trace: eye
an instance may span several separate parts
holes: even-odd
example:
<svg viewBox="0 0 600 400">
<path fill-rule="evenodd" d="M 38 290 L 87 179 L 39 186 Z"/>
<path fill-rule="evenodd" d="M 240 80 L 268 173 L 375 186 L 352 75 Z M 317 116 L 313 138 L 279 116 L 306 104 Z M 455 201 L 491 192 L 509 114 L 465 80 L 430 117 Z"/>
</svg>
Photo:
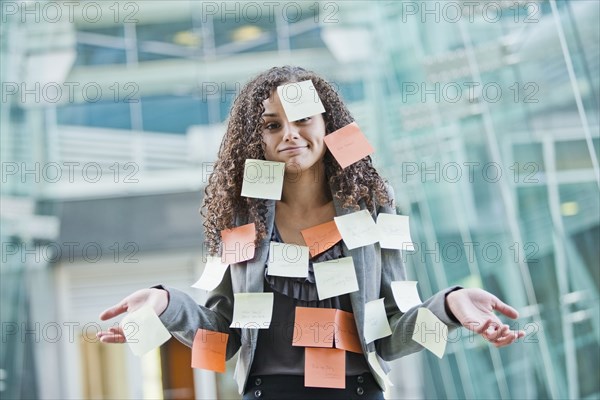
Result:
<svg viewBox="0 0 600 400">
<path fill-rule="evenodd" d="M 311 119 L 311 117 L 307 117 L 303 118 L 299 120 L 298 120 L 295 122 L 301 123 L 305 123 L 310 121 Z"/>
<path fill-rule="evenodd" d="M 279 123 L 275 122 L 270 122 L 266 124 L 265 124 L 264 128 L 268 130 L 274 130 L 279 128 L 280 127 Z"/>
</svg>

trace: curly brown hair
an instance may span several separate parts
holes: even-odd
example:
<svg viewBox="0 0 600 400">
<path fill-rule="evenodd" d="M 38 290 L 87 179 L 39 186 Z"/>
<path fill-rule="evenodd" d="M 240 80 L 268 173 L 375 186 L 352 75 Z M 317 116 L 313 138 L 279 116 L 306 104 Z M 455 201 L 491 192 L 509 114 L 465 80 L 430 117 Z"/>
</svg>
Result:
<svg viewBox="0 0 600 400">
<path fill-rule="evenodd" d="M 262 132 L 264 107 L 262 102 L 270 97 L 277 87 L 285 83 L 312 80 L 325 109 L 323 116 L 327 135 L 355 121 L 335 89 L 326 81 L 311 71 L 292 66 L 272 68 L 258 75 L 244 86 L 233 103 L 227 128 L 219 150 L 218 157 L 206 188 L 201 214 L 205 218 L 204 222 L 206 241 L 209 253 L 215 255 L 220 252 L 221 239 L 220 231 L 234 227 L 236 216 L 241 216 L 255 223 L 257 233 L 256 244 L 267 236 L 266 220 L 267 200 L 244 197 L 240 196 L 243 179 L 245 159 L 264 159 Z M 327 149 L 324 159 L 326 178 L 333 189 L 333 194 L 345 208 L 358 210 L 360 201 L 364 201 L 369 209 L 373 208 L 375 199 L 381 204 L 392 204 L 387 192 L 385 182 L 373 166 L 369 156 L 343 169 Z"/>
</svg>

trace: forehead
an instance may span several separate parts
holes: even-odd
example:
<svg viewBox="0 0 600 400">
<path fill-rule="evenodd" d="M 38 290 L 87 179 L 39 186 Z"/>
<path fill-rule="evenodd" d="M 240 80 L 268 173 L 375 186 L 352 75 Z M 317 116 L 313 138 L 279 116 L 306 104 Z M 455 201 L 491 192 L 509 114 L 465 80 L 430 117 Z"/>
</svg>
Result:
<svg viewBox="0 0 600 400">
<path fill-rule="evenodd" d="M 271 94 L 269 98 L 265 99 L 262 103 L 264 108 L 264 114 L 270 114 L 274 113 L 276 114 L 282 110 L 283 108 L 278 94 L 276 90 L 274 90 Z"/>
</svg>

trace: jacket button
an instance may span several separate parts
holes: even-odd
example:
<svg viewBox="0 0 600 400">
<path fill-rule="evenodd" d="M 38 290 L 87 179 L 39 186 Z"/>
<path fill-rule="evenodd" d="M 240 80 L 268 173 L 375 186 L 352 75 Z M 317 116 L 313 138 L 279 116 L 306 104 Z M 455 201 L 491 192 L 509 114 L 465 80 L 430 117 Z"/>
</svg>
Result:
<svg viewBox="0 0 600 400">
<path fill-rule="evenodd" d="M 261 378 L 256 378 L 255 380 L 255 384 L 256 386 L 260 386 L 262 382 Z"/>
<path fill-rule="evenodd" d="M 359 395 L 363 395 L 364 393 L 364 389 L 362 387 L 358 387 L 356 390 L 356 393 Z"/>
<path fill-rule="evenodd" d="M 364 381 L 364 377 L 362 376 L 358 376 L 357 378 L 357 382 L 359 383 L 363 383 Z"/>
<path fill-rule="evenodd" d="M 260 398 L 262 395 L 262 391 L 260 390 L 256 390 L 254 393 L 254 394 L 256 398 Z"/>
</svg>

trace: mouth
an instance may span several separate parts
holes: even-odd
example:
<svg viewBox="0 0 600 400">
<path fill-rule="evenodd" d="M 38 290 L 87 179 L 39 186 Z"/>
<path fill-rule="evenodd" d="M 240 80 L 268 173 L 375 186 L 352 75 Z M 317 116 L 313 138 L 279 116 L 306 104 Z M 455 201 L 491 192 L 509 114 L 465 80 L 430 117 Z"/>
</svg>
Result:
<svg viewBox="0 0 600 400">
<path fill-rule="evenodd" d="M 292 151 L 304 149 L 308 147 L 309 146 L 291 146 L 293 147 L 288 147 L 281 150 L 278 151 L 280 152 L 292 152 Z"/>
</svg>

